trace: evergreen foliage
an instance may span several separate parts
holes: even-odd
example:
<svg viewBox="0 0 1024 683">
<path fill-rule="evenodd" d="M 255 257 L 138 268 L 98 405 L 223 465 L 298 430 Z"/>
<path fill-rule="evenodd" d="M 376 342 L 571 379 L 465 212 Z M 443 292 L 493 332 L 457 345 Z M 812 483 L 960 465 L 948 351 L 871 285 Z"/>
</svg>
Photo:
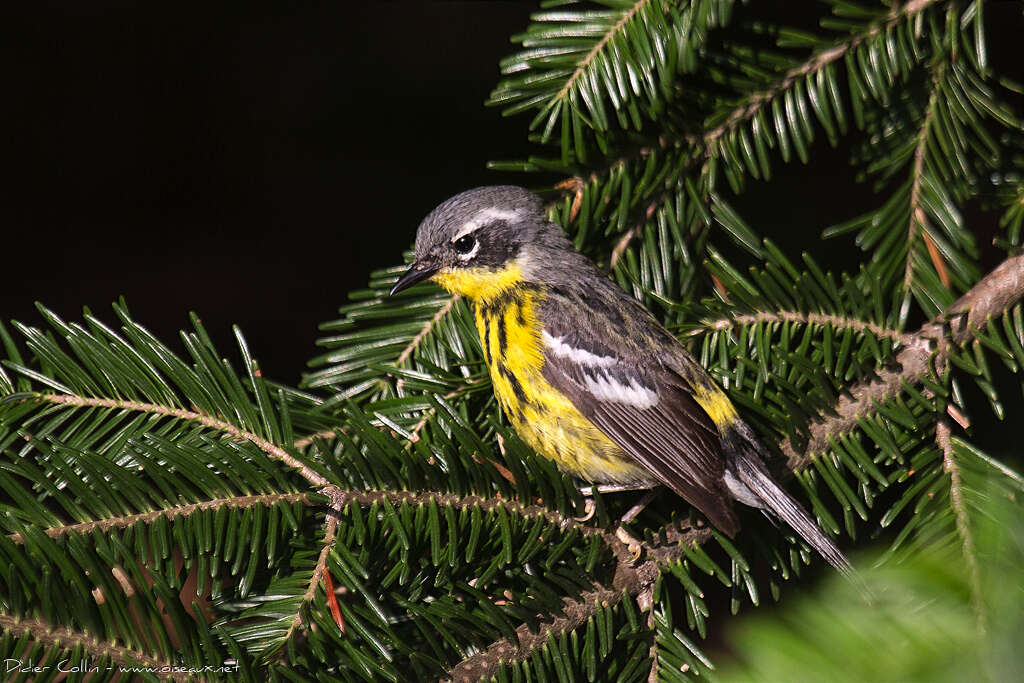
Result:
<svg viewBox="0 0 1024 683">
<path fill-rule="evenodd" d="M 325 331 L 301 389 L 264 379 L 240 332 L 234 361 L 224 358 L 195 317 L 179 355 L 115 305 L 116 326 L 86 311 L 81 322 L 65 322 L 41 306 L 44 325 L 0 327 L 0 656 L 49 666 L 89 658 L 94 682 L 116 677 L 106 666 L 151 667 L 140 679 L 213 680 L 498 680 L 681 681 L 720 676 L 700 640 L 748 605 L 778 599 L 815 559 L 800 541 L 749 513 L 736 540 L 724 538 L 673 496 L 663 496 L 630 527 L 642 541 L 639 558 L 611 532 L 630 501 L 624 495 L 597 496 L 589 519 L 576 483 L 520 443 L 497 410 L 468 306 L 427 283 L 388 298 L 401 266 L 378 270 Z M 656 312 L 722 384 L 776 455 L 770 465 L 787 475 L 824 527 L 848 545 L 880 538 L 882 573 L 863 575 L 883 601 L 900 586 L 899 564 L 923 563 L 929 583 L 903 606 L 953 592 L 951 629 L 978 647 L 1004 624 L 998 598 L 1005 581 L 1019 604 L 1020 581 L 1004 564 L 989 564 L 996 532 L 985 519 L 1001 519 L 1020 550 L 1021 455 L 1012 451 L 1024 376 L 1024 153 L 1020 88 L 988 64 L 985 3 L 924 0 L 876 5 L 828 0 L 815 30 L 786 28 L 754 8 L 724 0 L 554 0 L 533 17 L 490 100 L 512 115 L 528 113 L 537 156 L 494 166 L 538 173 L 553 218 L 620 283 Z M 785 235 L 764 240 L 741 207 L 745 189 L 815 158 L 825 145 L 843 145 L 878 199 L 875 207 L 837 226 L 794 226 L 864 252 L 853 271 L 787 248 Z M 817 603 L 799 603 L 783 631 L 761 625 L 757 633 L 780 644 L 776 667 L 847 667 L 848 660 L 817 656 L 847 628 Z M 850 623 L 871 630 L 873 611 L 848 595 Z M 884 623 L 905 632 L 927 626 L 897 613 Z M 749 637 L 739 646 L 757 662 L 766 650 Z M 994 498 L 1013 502 L 996 516 L 987 503 Z M 989 456 L 974 440 L 998 445 Z M 954 608 L 969 604 L 971 624 Z"/>
</svg>

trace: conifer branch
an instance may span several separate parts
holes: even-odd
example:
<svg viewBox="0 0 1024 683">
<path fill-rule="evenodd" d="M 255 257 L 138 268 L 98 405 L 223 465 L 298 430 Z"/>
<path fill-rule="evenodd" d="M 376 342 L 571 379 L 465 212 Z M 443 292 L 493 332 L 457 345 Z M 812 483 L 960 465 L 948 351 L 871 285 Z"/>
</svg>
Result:
<svg viewBox="0 0 1024 683">
<path fill-rule="evenodd" d="M 295 469 L 313 486 L 325 486 L 329 484 L 328 480 L 297 459 L 279 446 L 251 432 L 244 430 L 229 422 L 199 412 L 150 403 L 128 400 L 98 398 L 78 396 L 69 394 L 36 393 L 31 396 L 46 403 L 85 408 L 107 408 L 165 416 L 195 422 L 224 434 L 236 441 L 248 441 L 272 458 L 278 460 Z"/>
<path fill-rule="evenodd" d="M 51 538 L 58 538 L 72 532 L 86 535 L 95 530 L 106 531 L 112 529 L 130 527 L 140 522 L 149 524 L 161 518 L 171 521 L 179 517 L 186 517 L 195 512 L 203 510 L 216 510 L 222 508 L 245 508 L 257 506 L 269 507 L 281 503 L 311 503 L 307 493 L 277 493 L 261 495 L 237 496 L 215 499 L 130 515 L 119 516 L 48 528 L 43 531 Z M 14 533 L 7 536 L 15 544 L 24 544 L 22 534 Z"/>
<path fill-rule="evenodd" d="M 691 334 L 695 336 L 705 331 L 720 331 L 742 325 L 766 324 L 789 322 L 805 325 L 825 325 L 840 329 L 851 329 L 863 333 L 869 333 L 878 338 L 889 339 L 904 346 L 912 343 L 916 338 L 912 335 L 867 321 L 835 315 L 782 310 L 784 311 L 767 311 L 750 314 L 744 314 L 704 322 L 704 330 L 695 330 Z"/>
<path fill-rule="evenodd" d="M 949 286 L 949 280 L 940 256 L 925 229 L 927 219 L 925 211 L 921 204 L 920 190 L 925 170 L 927 150 L 932 122 L 935 112 L 941 76 L 943 69 L 941 65 L 936 68 L 930 81 L 931 89 L 914 154 L 911 175 L 912 180 L 909 203 L 909 219 L 907 241 L 907 252 L 903 285 L 905 290 L 910 288 L 913 278 L 913 244 L 919 233 L 926 243 L 934 265 L 944 285 Z"/>
<path fill-rule="evenodd" d="M 575 84 L 585 73 L 592 61 L 598 56 L 613 37 L 618 34 L 640 9 L 649 4 L 650 0 L 638 0 L 591 49 L 578 63 L 575 69 L 564 85 L 555 96 L 552 101 L 558 103 L 567 99 Z"/>
<path fill-rule="evenodd" d="M 649 656 L 651 660 L 651 666 L 648 678 L 648 683 L 658 683 L 659 677 L 658 673 L 659 669 L 659 659 L 658 655 L 659 651 L 657 637 L 654 607 L 650 605 L 648 613 L 647 623 L 648 628 L 651 632 L 651 645 L 649 649 Z"/>
<path fill-rule="evenodd" d="M 787 456 L 789 469 L 800 469 L 816 454 L 829 449 L 829 437 L 848 432 L 857 426 L 858 420 L 875 410 L 875 406 L 896 395 L 906 384 L 915 382 L 929 373 L 933 354 L 944 355 L 950 345 L 960 345 L 968 341 L 987 321 L 989 317 L 999 315 L 1024 295 L 1024 253 L 1007 259 L 976 284 L 942 314 L 927 323 L 912 335 L 913 339 L 895 356 L 895 368 L 882 368 L 872 380 L 857 384 L 841 397 L 832 414 L 811 426 L 810 441 L 802 451 L 796 451 L 788 439 L 780 444 L 781 451 Z"/>
<path fill-rule="evenodd" d="M 450 506 L 458 510 L 478 508 L 487 514 L 501 507 L 513 514 L 526 518 L 542 518 L 557 525 L 562 530 L 576 531 L 585 538 L 598 537 L 611 548 L 620 561 L 630 555 L 629 548 L 614 534 L 576 521 L 557 512 L 538 505 L 527 505 L 494 497 L 487 498 L 473 495 L 467 496 L 435 491 L 423 491 L 419 492 L 386 490 L 367 491 L 345 490 L 332 485 L 323 488 L 321 492 L 330 497 L 332 514 L 328 515 L 323 545 L 300 607 L 285 637 L 289 638 L 301 624 L 301 606 L 311 602 L 324 575 L 330 550 L 333 545 L 339 516 L 347 504 L 354 503 L 363 506 L 386 502 L 398 506 L 405 504 L 416 506 L 434 504 L 438 506 Z"/>
<path fill-rule="evenodd" d="M 494 642 L 483 651 L 463 660 L 450 671 L 450 678 L 444 680 L 454 683 L 476 683 L 482 680 L 488 680 L 495 675 L 502 664 L 524 660 L 547 643 L 548 639 L 576 629 L 601 608 L 607 609 L 619 603 L 624 596 L 623 592 L 595 584 L 594 589 L 583 593 L 579 599 L 564 598 L 562 606 L 562 614 L 543 624 L 534 633 L 525 623 L 516 628 L 518 646 L 504 638 Z"/>
<path fill-rule="evenodd" d="M 302 624 L 302 610 L 304 606 L 311 603 L 315 597 L 317 588 L 322 581 L 327 570 L 327 562 L 330 551 L 333 546 L 338 523 L 337 515 L 340 511 L 340 507 L 337 502 L 337 490 L 333 487 L 328 487 L 327 493 L 332 499 L 331 509 L 337 514 L 328 515 L 325 525 L 324 541 L 308 586 L 304 594 L 290 626 L 284 637 L 286 642 Z"/>
<path fill-rule="evenodd" d="M 710 157 L 715 143 L 724 136 L 750 120 L 762 109 L 787 92 L 803 79 L 824 69 L 867 41 L 902 21 L 915 16 L 942 0 L 913 0 L 893 10 L 884 21 L 869 25 L 865 31 L 853 35 L 827 49 L 813 53 L 808 60 L 787 70 L 781 78 L 763 90 L 748 95 L 725 116 L 723 122 L 698 134 L 685 135 L 682 139 L 690 148 L 682 150 L 683 155 L 693 155 L 682 161 L 669 186 L 644 205 L 644 212 L 648 218 L 660 207 L 679 184 L 681 178 L 699 162 Z M 610 259 L 610 268 L 614 267 L 622 254 L 643 232 L 644 219 L 641 219 L 621 236 L 614 247 Z M 600 174 L 608 174 L 630 161 L 651 154 L 651 147 L 641 147 L 617 158 L 590 176 L 592 180 Z M 666 148 L 670 143 L 663 137 L 658 140 L 661 147 Z M 676 149 L 680 149 L 680 144 L 675 142 Z"/>
<path fill-rule="evenodd" d="M 396 365 L 401 365 L 407 361 L 430 332 L 452 309 L 460 297 L 457 295 L 452 295 L 444 305 L 440 307 L 433 317 L 428 320 L 424 326 L 401 352 L 395 362 Z"/>
<path fill-rule="evenodd" d="M 626 597 L 632 598 L 651 588 L 666 567 L 683 557 L 683 545 L 699 545 L 712 537 L 712 531 L 706 527 L 678 532 L 671 528 L 667 529 L 669 545 L 653 546 L 645 542 L 641 543 L 647 560 L 637 566 L 629 556 L 619 556 L 611 588 L 595 583 L 594 589 L 583 593 L 578 599 L 564 598 L 562 614 L 540 625 L 534 633 L 526 623 L 517 627 L 518 646 L 504 638 L 497 640 L 484 650 L 463 660 L 452 669 L 448 680 L 454 683 L 471 683 L 494 676 L 503 663 L 524 661 L 548 642 L 549 638 L 557 637 L 580 626 L 600 609 L 613 607 Z"/>
<path fill-rule="evenodd" d="M 316 432 L 300 439 L 295 440 L 293 445 L 295 449 L 303 451 L 317 439 L 324 439 L 333 438 L 341 428 L 336 428 L 334 429 L 327 429 Z"/>
<path fill-rule="evenodd" d="M 39 619 L 23 618 L 0 613 L 0 631 L 27 635 L 35 642 L 45 647 L 55 647 L 69 651 L 79 648 L 91 658 L 108 659 L 113 663 L 125 668 L 144 667 L 153 670 L 153 674 L 165 680 L 189 680 L 188 674 L 182 671 L 173 671 L 176 665 L 159 660 L 134 650 L 107 642 L 102 642 L 86 633 L 61 626 L 55 627 Z M 71 662 L 68 666 L 73 666 L 77 663 Z"/>
<path fill-rule="evenodd" d="M 436 413 L 437 409 L 435 404 L 425 410 L 421 418 L 413 427 L 410 431 L 407 446 L 419 441 L 419 436 L 421 431 Z M 455 389 L 443 396 L 444 400 L 449 401 L 469 391 L 474 387 L 486 381 L 488 377 L 481 377 L 470 381 L 462 383 Z"/>
<path fill-rule="evenodd" d="M 903 336 L 904 349 L 897 355 L 898 370 L 882 369 L 875 380 L 854 387 L 848 396 L 841 397 L 836 413 L 813 426 L 811 442 L 803 452 L 797 453 L 787 439 L 782 446 L 792 470 L 808 464 L 812 455 L 827 448 L 829 436 L 855 428 L 858 419 L 872 411 L 875 404 L 893 396 L 907 383 L 914 382 L 928 373 L 933 354 L 953 344 L 964 344 L 991 316 L 999 314 L 1024 295 L 1024 253 L 1007 259 L 966 293 L 941 316 L 930 322 L 913 334 Z M 451 672 L 451 681 L 475 681 L 495 674 L 502 662 L 525 660 L 552 637 L 576 628 L 597 610 L 598 605 L 615 605 L 626 595 L 635 596 L 653 584 L 664 567 L 680 558 L 680 545 L 653 547 L 645 543 L 641 546 L 649 559 L 637 567 L 631 566 L 628 557 L 619 556 L 612 589 L 598 586 L 575 601 L 567 600 L 563 614 L 544 624 L 535 635 L 525 624 L 516 629 L 521 642 L 518 648 L 505 639 L 497 641 L 483 651 L 460 662 Z M 712 536 L 708 529 L 688 531 L 682 542 L 701 543 Z"/>
<path fill-rule="evenodd" d="M 529 519 L 543 518 L 549 522 L 556 524 L 564 531 L 576 531 L 586 538 L 597 536 L 601 538 L 616 552 L 628 552 L 626 545 L 613 534 L 596 527 L 581 523 L 556 511 L 540 505 L 525 505 L 514 500 L 506 500 L 496 497 L 485 497 L 474 495 L 461 496 L 457 494 L 437 491 L 420 491 L 370 490 L 364 491 L 346 490 L 330 486 L 322 491 L 332 498 L 332 508 L 339 512 L 347 505 L 353 502 L 363 506 L 386 502 L 396 505 L 407 504 L 411 506 L 435 504 L 439 506 L 451 506 L 459 510 L 478 507 L 487 514 L 502 507 L 510 513 Z"/>
<path fill-rule="evenodd" d="M 750 95 L 727 116 L 723 123 L 699 135 L 690 136 L 685 139 L 692 144 L 701 146 L 707 151 L 714 142 L 757 114 L 758 111 L 791 88 L 800 80 L 821 70 L 845 56 L 849 52 L 875 36 L 887 30 L 901 21 L 913 17 L 941 0 L 913 0 L 892 10 L 886 20 L 869 26 L 865 31 L 851 36 L 847 39 L 827 49 L 814 53 L 807 61 L 788 70 L 780 79 L 764 90 Z"/>
<path fill-rule="evenodd" d="M 944 419 L 940 419 L 936 426 L 935 440 L 943 455 L 943 470 L 950 476 L 950 502 L 955 518 L 955 524 L 960 540 L 970 591 L 970 603 L 975 616 L 976 624 L 979 635 L 983 637 L 987 630 L 980 570 L 968 520 L 966 506 L 963 496 L 963 487 L 959 464 L 956 462 L 949 423 Z"/>
</svg>

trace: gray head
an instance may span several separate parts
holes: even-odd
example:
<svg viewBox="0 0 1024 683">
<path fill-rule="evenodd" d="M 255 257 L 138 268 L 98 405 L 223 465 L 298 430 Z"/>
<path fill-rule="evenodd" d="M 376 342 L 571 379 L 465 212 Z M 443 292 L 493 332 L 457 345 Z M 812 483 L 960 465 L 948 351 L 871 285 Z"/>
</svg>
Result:
<svg viewBox="0 0 1024 683">
<path fill-rule="evenodd" d="M 490 186 L 472 189 L 454 196 L 437 207 L 422 222 L 417 231 L 414 266 L 394 285 L 393 294 L 431 276 L 450 290 L 472 296 L 471 292 L 462 285 L 472 288 L 471 279 L 492 277 L 514 264 L 523 264 L 524 253 L 541 244 L 558 249 L 572 249 L 560 228 L 547 221 L 541 200 L 526 189 L 515 186 Z"/>
</svg>

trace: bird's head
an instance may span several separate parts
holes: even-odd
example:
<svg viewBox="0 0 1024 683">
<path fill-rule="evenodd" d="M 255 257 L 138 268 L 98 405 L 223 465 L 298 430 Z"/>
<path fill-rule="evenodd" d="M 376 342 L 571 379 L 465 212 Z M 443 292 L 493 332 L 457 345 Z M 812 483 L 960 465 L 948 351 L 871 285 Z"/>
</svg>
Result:
<svg viewBox="0 0 1024 683">
<path fill-rule="evenodd" d="M 414 263 L 392 288 L 393 294 L 426 279 L 431 279 L 450 291 L 475 300 L 486 300 L 521 282 L 527 277 L 531 264 L 529 254 L 531 247 L 554 231 L 562 241 L 561 230 L 546 220 L 541 200 L 526 189 L 514 186 L 492 186 L 477 188 L 458 194 L 441 204 L 426 217 L 419 227 L 416 238 Z"/>
</svg>

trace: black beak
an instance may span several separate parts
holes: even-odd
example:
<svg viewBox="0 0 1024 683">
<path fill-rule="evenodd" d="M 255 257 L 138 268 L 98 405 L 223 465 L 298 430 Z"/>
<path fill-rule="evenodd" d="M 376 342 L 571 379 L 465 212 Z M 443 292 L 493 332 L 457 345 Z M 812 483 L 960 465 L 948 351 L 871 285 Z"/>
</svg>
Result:
<svg viewBox="0 0 1024 683">
<path fill-rule="evenodd" d="M 414 263 L 411 268 L 402 275 L 391 290 L 389 295 L 393 295 L 422 281 L 429 278 L 439 270 L 439 266 L 418 263 Z"/>
</svg>

